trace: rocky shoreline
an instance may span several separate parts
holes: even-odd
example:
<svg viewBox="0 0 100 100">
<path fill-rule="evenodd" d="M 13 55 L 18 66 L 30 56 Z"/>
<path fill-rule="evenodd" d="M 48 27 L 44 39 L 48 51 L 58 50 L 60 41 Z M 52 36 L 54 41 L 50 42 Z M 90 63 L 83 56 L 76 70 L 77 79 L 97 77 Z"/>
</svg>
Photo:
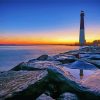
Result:
<svg viewBox="0 0 100 100">
<path fill-rule="evenodd" d="M 32 59 L 27 62 L 23 62 L 11 69 L 11 70 L 3 72 L 0 72 L 0 100 L 100 100 L 100 54 L 100 47 L 96 47 L 90 46 L 89 47 L 85 47 L 81 48 L 78 50 L 69 51 L 64 53 L 60 53 L 60 54 L 54 56 L 42 55 L 36 59 Z M 69 70 L 65 70 L 65 68 L 76 69 L 80 69 L 81 71 L 85 69 L 86 70 L 95 70 L 95 72 L 91 75 L 89 76 L 85 79 L 80 80 L 76 78 L 71 74 Z"/>
</svg>

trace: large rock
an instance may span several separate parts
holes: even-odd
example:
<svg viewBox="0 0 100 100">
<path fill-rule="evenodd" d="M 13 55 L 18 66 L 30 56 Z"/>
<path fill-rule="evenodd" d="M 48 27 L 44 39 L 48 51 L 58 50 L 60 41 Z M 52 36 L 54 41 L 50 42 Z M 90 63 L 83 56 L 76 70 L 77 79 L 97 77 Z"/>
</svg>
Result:
<svg viewBox="0 0 100 100">
<path fill-rule="evenodd" d="M 91 55 L 87 58 L 94 60 L 100 60 L 100 54 L 94 54 L 96 55 Z"/>
<path fill-rule="evenodd" d="M 88 53 L 84 54 L 80 54 L 80 58 L 83 58 L 93 60 L 100 60 L 100 54 L 94 54 L 96 53 L 91 54 Z"/>
<path fill-rule="evenodd" d="M 65 71 L 63 67 L 59 66 L 49 66 L 47 70 L 37 71 L 12 71 L 4 72 L 0 73 L 0 100 L 5 100 L 3 99 L 12 100 L 19 100 L 28 98 L 30 100 L 36 99 L 39 96 L 47 91 L 49 91 L 51 97 L 55 98 L 55 99 L 59 97 L 62 93 L 69 92 L 73 92 L 71 93 L 77 94 L 78 98 L 82 98 L 82 100 L 99 100 L 100 98 L 100 90 L 99 83 L 100 85 L 100 80 L 99 76 L 100 72 L 99 70 L 94 74 L 90 77 L 87 78 L 87 80 L 81 81 L 76 80 L 70 73 L 70 72 L 66 70 Z"/>
<path fill-rule="evenodd" d="M 28 66 L 30 65 L 26 62 L 23 62 L 19 64 L 10 70 L 14 71 L 27 70 L 32 71 L 33 70 L 37 70 L 31 66 Z"/>
<path fill-rule="evenodd" d="M 43 70 L 47 69 L 49 65 L 54 66 L 59 65 L 61 63 L 57 61 L 34 61 L 36 62 L 31 63 L 33 62 L 25 62 L 21 63 L 15 67 L 10 70 L 12 70 L 16 71 L 23 70 Z"/>
<path fill-rule="evenodd" d="M 67 67 L 75 69 L 80 69 L 91 70 L 92 69 L 93 70 L 98 68 L 96 66 L 92 64 L 82 60 L 77 60 L 79 61 L 76 61 L 68 65 L 67 66 Z M 65 66 L 66 66 L 66 65 L 65 64 Z"/>
<path fill-rule="evenodd" d="M 33 100 L 34 97 L 34 99 L 36 98 L 43 93 L 44 93 L 47 85 L 47 78 L 46 78 L 48 73 L 46 72 L 48 71 L 7 71 L 9 72 L 4 72 L 0 73 L 0 100 L 6 100 L 4 99 L 11 100 L 25 100 L 27 97 L 29 100 Z"/>
<path fill-rule="evenodd" d="M 53 56 L 49 56 L 46 59 L 41 58 L 41 56 L 36 59 L 32 59 L 27 62 L 32 63 L 37 61 L 54 61 L 55 60 Z M 46 57 L 46 54 L 45 57 Z M 43 55 L 42 56 L 43 57 Z M 41 59 L 40 58 L 41 58 Z"/>
<path fill-rule="evenodd" d="M 84 83 L 84 84 L 77 80 L 67 71 L 64 70 L 63 67 L 49 67 L 48 71 L 49 77 L 49 81 L 52 82 L 54 88 L 54 92 L 55 90 L 57 91 L 53 93 L 58 94 L 57 96 L 61 94 L 61 93 L 68 92 L 72 92 L 78 95 L 79 98 L 82 98 L 82 100 L 99 100 L 100 98 L 100 90 L 99 90 L 100 88 L 99 88 L 97 92 L 96 90 L 95 92 L 96 88 L 95 87 L 95 85 L 98 85 L 100 84 L 100 78 L 96 78 L 96 77 L 89 83 L 93 84 L 91 83 L 93 82 L 94 86 L 91 88 L 91 84 L 90 86 L 88 83 L 87 87 L 85 84 L 84 86 L 85 82 Z M 94 84 L 93 80 L 97 83 L 95 84 Z M 93 88 L 95 89 L 95 90 L 93 90 L 92 88 Z"/>
<path fill-rule="evenodd" d="M 81 60 L 87 61 L 87 62 L 92 64 L 99 68 L 100 68 L 100 60 L 92 60 L 85 58 L 84 58 Z"/>
<path fill-rule="evenodd" d="M 55 56 L 54 55 L 54 59 L 57 61 L 61 62 L 63 64 L 67 63 L 71 63 L 75 61 L 76 61 L 76 57 L 72 55 L 60 54 Z"/>
<path fill-rule="evenodd" d="M 79 54 L 80 56 L 80 58 L 86 58 L 90 57 L 91 54 L 87 53 L 83 54 L 85 53 L 81 54 L 83 53 Z"/>
<path fill-rule="evenodd" d="M 80 53 L 93 53 L 100 54 L 100 47 L 98 46 L 84 46 L 86 47 L 82 47 L 79 49 Z"/>
<path fill-rule="evenodd" d="M 27 62 L 32 63 L 33 63 L 39 60 L 36 59 L 32 59 Z"/>
<path fill-rule="evenodd" d="M 42 60 L 43 61 L 48 59 L 48 55 L 41 55 L 41 56 L 36 59 L 38 60 Z"/>
<path fill-rule="evenodd" d="M 61 93 L 62 95 L 62 93 L 67 91 L 68 93 L 68 91 L 73 92 L 73 91 L 76 92 L 76 90 L 77 90 L 81 91 L 81 87 L 79 87 L 79 85 L 80 83 L 71 75 L 69 71 L 62 69 L 64 68 L 60 66 L 52 67 L 54 66 L 50 66 L 48 69 L 49 79 L 50 84 L 49 85 L 49 89 L 48 89 L 51 93 L 51 95 L 53 98 L 57 98 Z M 75 88 L 75 87 L 79 89 L 73 89 Z"/>
<path fill-rule="evenodd" d="M 36 100 L 55 100 L 51 97 L 46 95 L 47 94 L 43 94 L 39 96 Z"/>
<path fill-rule="evenodd" d="M 76 94 L 71 93 L 67 92 L 62 94 L 61 94 L 59 98 L 56 100 L 79 100 Z"/>
<path fill-rule="evenodd" d="M 87 77 L 87 79 L 81 81 L 82 85 L 88 88 L 88 90 L 94 92 L 95 94 L 100 96 L 100 70 L 97 71 L 93 74 L 91 76 Z"/>
<path fill-rule="evenodd" d="M 63 54 L 75 55 L 79 53 L 81 51 L 77 50 L 72 50 L 67 52 L 66 52 Z"/>
<path fill-rule="evenodd" d="M 54 60 L 53 56 L 43 55 L 41 55 L 41 56 L 35 59 L 32 59 L 27 62 L 32 63 L 38 61 L 54 61 Z"/>
<path fill-rule="evenodd" d="M 100 60 L 88 60 L 89 62 L 93 64 L 97 67 L 100 68 Z"/>
</svg>

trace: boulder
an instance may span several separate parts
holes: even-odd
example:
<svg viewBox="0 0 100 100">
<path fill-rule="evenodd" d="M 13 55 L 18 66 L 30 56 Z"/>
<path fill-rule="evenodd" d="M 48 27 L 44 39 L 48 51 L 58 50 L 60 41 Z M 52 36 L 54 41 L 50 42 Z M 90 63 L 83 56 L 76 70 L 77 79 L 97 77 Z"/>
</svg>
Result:
<svg viewBox="0 0 100 100">
<path fill-rule="evenodd" d="M 85 58 L 84 58 L 81 60 L 87 61 L 87 62 L 92 64 L 96 66 L 98 68 L 100 68 L 100 60 L 93 60 Z"/>
<path fill-rule="evenodd" d="M 60 64 L 60 62 L 56 61 L 37 61 L 33 63 L 28 63 L 28 67 L 29 66 L 35 69 L 42 70 L 49 68 L 47 67 L 51 65 L 51 66 L 55 66 Z"/>
<path fill-rule="evenodd" d="M 79 100 L 76 94 L 70 93 L 71 92 L 67 92 L 62 94 L 61 94 L 57 100 Z"/>
<path fill-rule="evenodd" d="M 43 70 L 45 71 L 9 71 L 0 73 L 0 100 L 25 100 L 27 97 L 29 100 L 33 100 L 34 97 L 34 99 L 36 98 L 40 95 L 45 92 L 47 84 L 48 84 L 47 82 L 47 78 L 46 78 L 48 73 L 46 72 L 48 71 Z"/>
<path fill-rule="evenodd" d="M 32 63 L 33 63 L 37 61 L 52 61 L 56 60 L 52 57 L 54 56 L 42 55 L 41 56 L 35 59 L 32 59 L 27 62 Z"/>
<path fill-rule="evenodd" d="M 66 52 L 63 54 L 75 55 L 79 53 L 81 51 L 77 50 L 72 50 L 67 52 Z"/>
<path fill-rule="evenodd" d="M 36 100 L 55 100 L 51 97 L 46 95 L 47 94 L 43 94 L 39 96 Z"/>
<path fill-rule="evenodd" d="M 99 95 L 100 97 L 100 70 L 96 71 L 95 73 L 83 80 L 81 82 L 82 85 L 88 88 L 88 90 L 94 92 L 96 94 L 94 95 Z"/>
<path fill-rule="evenodd" d="M 80 54 L 80 58 L 88 59 L 93 60 L 100 60 L 100 54 L 94 54 L 96 53 L 91 54 L 87 53 L 88 54 Z"/>
<path fill-rule="evenodd" d="M 61 63 L 57 61 L 36 61 L 34 62 L 25 62 L 21 63 L 15 67 L 10 70 L 16 71 L 23 70 L 30 70 L 28 71 L 37 70 L 43 70 L 47 69 L 49 65 L 53 66 L 58 65 Z"/>
<path fill-rule="evenodd" d="M 36 59 L 32 59 L 27 62 L 32 63 L 33 63 L 39 60 Z"/>
<path fill-rule="evenodd" d="M 48 59 L 48 55 L 41 55 L 41 56 L 36 59 L 38 60 L 42 60 L 43 61 Z"/>
<path fill-rule="evenodd" d="M 50 97 L 55 98 L 55 99 L 59 97 L 62 93 L 68 92 L 76 94 L 78 97 L 79 98 L 83 98 L 79 100 L 99 100 L 100 98 L 100 80 L 99 75 L 100 77 L 100 71 L 98 70 L 97 69 L 96 73 L 89 77 L 85 80 L 80 81 L 76 79 L 76 78 L 72 76 L 70 72 L 66 70 L 64 70 L 64 68 L 59 65 L 60 66 L 52 66 L 48 65 L 50 66 L 46 69 L 48 70 L 30 71 L 15 71 L 1 72 L 0 75 L 0 100 L 19 100 L 29 98 L 27 99 L 32 100 L 38 98 L 39 96 L 47 91 L 49 91 L 49 93 L 46 93 L 50 95 Z"/>
<path fill-rule="evenodd" d="M 100 47 L 98 46 L 85 46 L 79 49 L 80 53 L 99 53 L 100 55 Z"/>
<path fill-rule="evenodd" d="M 98 68 L 94 65 L 83 60 L 78 60 L 68 65 L 67 63 L 67 67 L 75 69 L 79 69 L 92 70 L 96 69 Z M 65 64 L 65 66 L 66 66 L 66 65 Z"/>
<path fill-rule="evenodd" d="M 81 52 L 80 57 L 81 58 L 87 58 L 92 54 L 87 53 L 83 54 L 85 53 L 82 54 Z"/>
<path fill-rule="evenodd" d="M 84 81 L 84 84 L 81 82 L 75 79 L 70 73 L 70 72 L 64 70 L 63 67 L 49 67 L 48 69 L 49 79 L 49 83 L 50 81 L 53 85 L 54 91 L 56 90 L 57 91 L 53 93 L 57 94 L 56 97 L 61 94 L 65 92 L 71 92 L 77 94 L 79 98 L 82 98 L 82 100 L 99 100 L 100 98 L 100 90 L 99 90 L 100 88 L 97 90 L 99 91 L 94 91 L 91 87 L 92 86 L 88 84 L 88 86 L 84 85 L 85 83 Z M 100 83 L 100 78 L 96 78 L 96 77 L 90 82 L 91 85 L 93 81 L 93 85 L 94 84 L 93 80 L 97 83 L 92 87 L 96 90 L 95 85 L 99 85 Z M 52 95 L 53 98 L 55 95 Z"/>
<path fill-rule="evenodd" d="M 76 92 L 77 91 L 73 88 L 75 87 L 80 89 L 77 89 L 81 91 L 81 87 L 79 87 L 79 85 L 80 83 L 71 75 L 69 71 L 62 69 L 64 68 L 60 66 L 52 67 L 54 66 L 50 66 L 49 68 L 48 66 L 48 72 L 49 82 L 50 82 L 48 90 L 51 92 L 51 96 L 54 98 L 55 98 L 59 97 L 60 93 L 61 95 L 62 93 L 68 91 L 66 92 L 70 91 L 68 92 L 74 92 L 72 91 Z"/>
<path fill-rule="evenodd" d="M 95 55 L 91 55 L 87 58 L 89 59 L 94 60 L 100 60 L 100 54 L 96 54 Z"/>
<path fill-rule="evenodd" d="M 66 55 L 62 54 L 64 55 L 58 55 L 54 56 L 55 60 L 61 62 L 63 64 L 67 63 L 71 63 L 75 61 L 76 61 L 76 57 L 72 55 Z"/>
<path fill-rule="evenodd" d="M 31 70 L 36 70 L 36 69 L 30 66 L 29 65 L 27 62 L 23 62 L 19 64 L 10 70 L 15 71 L 26 70 L 33 71 Z"/>
<path fill-rule="evenodd" d="M 88 61 L 93 64 L 97 67 L 100 68 L 100 60 L 90 60 L 92 61 Z"/>
</svg>

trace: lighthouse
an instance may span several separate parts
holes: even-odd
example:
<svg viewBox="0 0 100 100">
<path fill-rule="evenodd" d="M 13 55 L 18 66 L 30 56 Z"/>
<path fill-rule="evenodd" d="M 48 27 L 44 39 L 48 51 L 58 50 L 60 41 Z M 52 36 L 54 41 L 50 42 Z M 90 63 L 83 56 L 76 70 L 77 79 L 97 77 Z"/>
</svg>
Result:
<svg viewBox="0 0 100 100">
<path fill-rule="evenodd" d="M 86 42 L 85 38 L 85 34 L 84 23 L 84 11 L 81 11 L 80 16 L 80 31 L 79 42 L 80 46 L 84 46 Z"/>
</svg>

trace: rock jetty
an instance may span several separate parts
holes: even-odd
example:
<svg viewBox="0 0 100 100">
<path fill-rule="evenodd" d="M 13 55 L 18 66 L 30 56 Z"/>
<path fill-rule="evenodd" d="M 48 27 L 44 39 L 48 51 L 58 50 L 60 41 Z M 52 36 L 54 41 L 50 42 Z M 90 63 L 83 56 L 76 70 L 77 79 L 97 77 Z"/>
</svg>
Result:
<svg viewBox="0 0 100 100">
<path fill-rule="evenodd" d="M 19 64 L 10 70 L 8 71 L 0 72 L 0 100 L 26 100 L 27 97 L 28 99 L 29 100 L 100 100 L 100 54 L 100 47 L 95 46 L 97 47 L 89 46 L 91 47 L 83 47 L 78 50 L 69 51 L 64 53 L 61 53 L 57 55 L 53 56 L 43 55 L 39 57 L 36 59 L 29 60 L 28 62 L 23 62 Z M 66 67 L 72 69 L 76 69 L 95 70 L 95 72 L 91 75 L 84 79 L 80 80 L 76 78 L 71 74 L 69 70 L 65 70 L 64 67 Z"/>
</svg>

